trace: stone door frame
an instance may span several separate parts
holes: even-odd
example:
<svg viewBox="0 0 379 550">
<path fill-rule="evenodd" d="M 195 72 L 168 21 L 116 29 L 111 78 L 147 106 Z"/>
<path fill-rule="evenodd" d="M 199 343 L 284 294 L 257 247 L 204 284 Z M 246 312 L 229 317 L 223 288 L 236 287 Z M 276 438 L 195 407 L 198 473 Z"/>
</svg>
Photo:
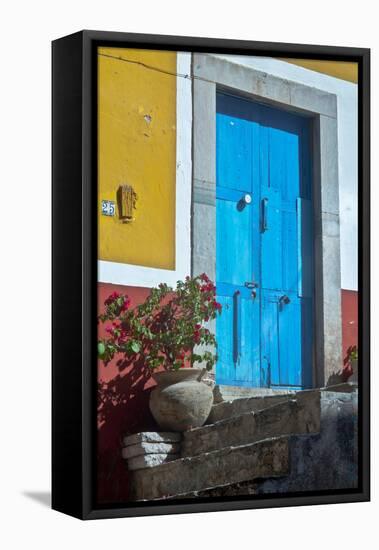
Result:
<svg viewBox="0 0 379 550">
<path fill-rule="evenodd" d="M 314 205 L 315 317 L 313 387 L 321 387 L 333 382 L 333 375 L 341 371 L 342 365 L 341 273 L 340 260 L 340 227 L 338 173 L 337 96 L 333 94 L 248 67 L 214 55 L 195 53 L 192 60 L 193 96 L 193 192 L 192 215 L 192 275 L 206 272 L 214 281 L 216 277 L 216 91 L 225 91 L 234 95 L 261 102 L 283 110 L 302 114 L 311 118 L 312 124 L 313 201 Z"/>
</svg>

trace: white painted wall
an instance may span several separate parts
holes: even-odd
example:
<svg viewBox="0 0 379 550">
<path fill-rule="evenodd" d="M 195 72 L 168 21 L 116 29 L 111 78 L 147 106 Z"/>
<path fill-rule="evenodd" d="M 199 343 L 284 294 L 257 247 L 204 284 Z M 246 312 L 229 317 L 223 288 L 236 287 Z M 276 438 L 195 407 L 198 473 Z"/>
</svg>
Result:
<svg viewBox="0 0 379 550">
<path fill-rule="evenodd" d="M 358 290 L 358 228 L 357 224 L 358 160 L 358 104 L 357 85 L 355 84 L 271 58 L 221 55 L 216 55 L 230 61 L 256 69 L 264 72 L 326 91 L 337 95 L 339 156 L 338 160 L 339 174 L 341 262 L 341 285 L 342 289 Z"/>
<path fill-rule="evenodd" d="M 176 105 L 177 112 L 176 123 L 176 219 L 176 241 L 175 270 L 170 270 L 99 260 L 98 265 L 98 281 L 109 283 L 142 287 L 153 287 L 162 282 L 175 286 L 177 280 L 183 279 L 190 274 L 191 266 L 191 244 L 190 240 L 191 230 L 190 224 L 191 204 L 192 158 L 191 152 L 192 144 L 192 103 L 191 80 L 179 76 L 175 79 L 177 84 Z M 177 75 L 190 75 L 191 65 L 191 53 L 177 53 Z"/>
</svg>

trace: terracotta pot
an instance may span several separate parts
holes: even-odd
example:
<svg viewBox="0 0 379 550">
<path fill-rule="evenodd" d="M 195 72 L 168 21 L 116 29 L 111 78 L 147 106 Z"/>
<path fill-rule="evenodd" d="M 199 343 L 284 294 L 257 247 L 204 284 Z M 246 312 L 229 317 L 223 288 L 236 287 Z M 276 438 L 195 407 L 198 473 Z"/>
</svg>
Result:
<svg viewBox="0 0 379 550">
<path fill-rule="evenodd" d="M 199 380 L 202 370 L 193 368 L 182 368 L 177 371 L 156 373 L 152 375 L 158 386 L 151 392 L 149 404 L 150 409 L 156 421 L 161 429 L 173 431 L 181 432 L 194 427 L 199 427 L 203 425 L 208 418 L 213 402 L 213 393 L 211 388 L 207 385 Z"/>
</svg>

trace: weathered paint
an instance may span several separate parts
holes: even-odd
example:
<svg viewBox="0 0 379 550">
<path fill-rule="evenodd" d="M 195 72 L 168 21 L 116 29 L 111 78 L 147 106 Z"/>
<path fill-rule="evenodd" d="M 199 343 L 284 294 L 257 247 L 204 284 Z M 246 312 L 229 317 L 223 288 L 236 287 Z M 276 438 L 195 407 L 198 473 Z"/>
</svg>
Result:
<svg viewBox="0 0 379 550">
<path fill-rule="evenodd" d="M 104 260 L 167 269 L 175 269 L 175 205 L 176 157 L 176 52 L 114 48 L 98 48 L 98 113 L 99 117 L 98 182 L 99 259 Z M 101 200 L 116 200 L 116 191 L 121 184 L 130 184 L 138 195 L 134 221 L 127 223 L 120 221 L 117 214 L 113 217 L 101 215 Z"/>
<path fill-rule="evenodd" d="M 341 290 L 342 310 L 342 331 L 343 353 L 343 357 L 345 357 L 348 348 L 354 345 L 358 345 L 358 292 L 346 290 Z"/>
<path fill-rule="evenodd" d="M 314 71 L 355 83 L 358 83 L 358 64 L 354 62 L 341 62 L 321 60 L 300 59 L 294 58 L 282 58 L 282 61 L 300 66 L 310 70 Z"/>
</svg>

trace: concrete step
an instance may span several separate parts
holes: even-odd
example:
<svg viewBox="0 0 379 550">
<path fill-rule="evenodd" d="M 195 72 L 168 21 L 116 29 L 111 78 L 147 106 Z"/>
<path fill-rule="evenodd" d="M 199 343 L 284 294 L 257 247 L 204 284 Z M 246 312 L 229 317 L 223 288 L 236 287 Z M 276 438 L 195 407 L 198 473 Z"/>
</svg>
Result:
<svg viewBox="0 0 379 550">
<path fill-rule="evenodd" d="M 208 425 L 183 432 L 181 457 L 195 456 L 227 447 L 250 444 L 266 438 L 284 435 L 318 433 L 320 429 L 320 390 L 315 391 L 299 392 L 296 397 L 263 409 L 244 413 Z"/>
<path fill-rule="evenodd" d="M 296 395 L 285 393 L 287 394 L 268 395 L 240 398 L 228 401 L 223 401 L 212 406 L 211 412 L 207 420 L 207 424 L 212 424 L 219 421 L 248 412 L 254 412 L 286 401 L 290 399 L 294 399 Z"/>
<path fill-rule="evenodd" d="M 133 472 L 131 479 L 131 499 L 136 500 L 149 500 L 160 499 L 206 491 L 223 486 L 237 484 L 256 479 L 281 477 L 288 475 L 289 454 L 288 437 L 277 437 L 235 447 L 231 446 L 203 454 L 199 456 L 182 458 L 156 467 Z"/>
</svg>

